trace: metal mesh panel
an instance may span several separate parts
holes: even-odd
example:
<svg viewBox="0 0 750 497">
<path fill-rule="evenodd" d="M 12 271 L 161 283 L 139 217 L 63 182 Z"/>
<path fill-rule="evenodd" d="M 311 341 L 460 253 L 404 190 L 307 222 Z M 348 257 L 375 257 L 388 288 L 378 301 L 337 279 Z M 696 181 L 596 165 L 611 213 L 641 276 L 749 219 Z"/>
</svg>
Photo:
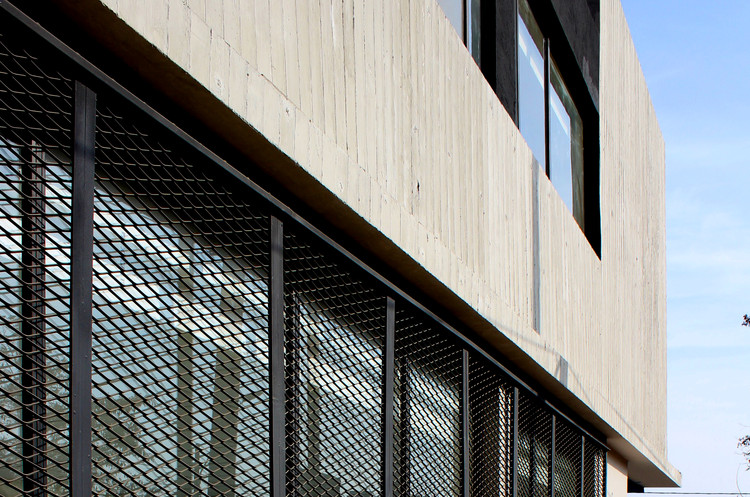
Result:
<svg viewBox="0 0 750 497">
<path fill-rule="evenodd" d="M 538 404 L 526 394 L 521 394 L 519 400 L 518 423 L 517 483 L 518 487 L 517 492 L 518 497 L 545 497 L 549 495 L 549 478 L 551 458 L 551 443 L 552 415 Z"/>
<path fill-rule="evenodd" d="M 488 496 L 499 497 L 511 495 L 512 447 L 512 409 L 513 387 L 504 375 L 496 368 L 490 365 L 482 358 L 472 355 L 470 362 L 470 397 L 469 401 L 470 411 L 470 475 L 471 494 L 476 497 Z"/>
<path fill-rule="evenodd" d="M 386 299 L 383 293 L 334 256 L 324 253 L 311 237 L 285 230 L 284 249 L 285 339 L 285 374 L 287 405 L 286 423 L 287 451 L 287 496 L 381 496 L 382 438 L 382 354 L 386 320 Z"/>
<path fill-rule="evenodd" d="M 461 411 L 462 350 L 437 327 L 411 309 L 397 306 L 395 344 L 394 423 L 394 494 L 398 496 L 420 497 L 445 496 L 457 496 L 461 494 L 462 465 L 461 440 L 462 436 Z"/>
<path fill-rule="evenodd" d="M 555 426 L 555 446 L 554 469 L 554 490 L 555 496 L 564 497 L 580 497 L 582 445 L 582 437 L 580 432 L 563 419 L 557 416 Z"/>
<path fill-rule="evenodd" d="M 606 494 L 605 484 L 606 468 L 606 454 L 603 449 L 588 439 L 586 439 L 584 447 L 583 474 L 583 493 L 584 497 L 604 497 Z"/>
<path fill-rule="evenodd" d="M 217 168 L 153 120 L 101 89 L 97 105 L 93 320 L 93 490 L 96 495 L 269 495 L 268 273 L 270 240 L 269 205 L 218 173 Z M 34 39 L 8 29 L 0 32 L 0 196 L 0 422 L 0 496 L 65 496 L 69 494 L 70 299 L 72 84 L 50 59 L 40 58 Z M 381 287 L 306 230 L 293 225 L 284 237 L 285 419 L 287 496 L 371 496 L 382 495 L 383 433 L 383 352 L 387 300 Z M 402 497 L 459 496 L 462 488 L 462 346 L 449 333 L 401 299 L 397 302 L 394 393 L 394 494 Z M 469 368 L 469 437 L 470 489 L 475 497 L 511 495 L 513 383 L 494 366 L 472 353 Z M 555 425 L 554 492 L 561 497 L 605 497 L 606 451 L 587 438 L 582 442 L 579 430 L 560 418 Z M 552 414 L 530 395 L 521 393 L 518 408 L 517 497 L 547 497 L 550 493 Z"/>
<path fill-rule="evenodd" d="M 63 496 L 69 494 L 68 472 L 69 462 L 69 375 L 71 196 L 71 154 L 72 82 L 37 53 L 24 38 L 19 39 L 11 29 L 0 31 L 0 194 L 0 330 L 0 496 Z"/>
<path fill-rule="evenodd" d="M 207 172 L 162 129 L 149 127 L 141 118 L 100 96 L 96 124 L 96 177 L 94 243 L 93 344 L 93 461 L 94 493 L 101 495 L 267 495 L 269 491 L 267 282 L 269 258 L 269 218 L 248 193 L 239 194 Z"/>
</svg>

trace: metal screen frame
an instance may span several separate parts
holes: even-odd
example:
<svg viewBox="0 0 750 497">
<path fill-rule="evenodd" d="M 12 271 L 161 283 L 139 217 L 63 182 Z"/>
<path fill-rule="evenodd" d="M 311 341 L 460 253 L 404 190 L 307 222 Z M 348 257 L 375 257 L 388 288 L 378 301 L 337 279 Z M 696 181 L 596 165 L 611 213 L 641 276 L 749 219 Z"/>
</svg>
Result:
<svg viewBox="0 0 750 497">
<path fill-rule="evenodd" d="M 98 96 L 112 96 L 146 120 L 160 133 L 196 153 L 202 166 L 220 183 L 248 192 L 268 213 L 269 233 L 267 242 L 268 270 L 268 478 L 272 497 L 334 496 L 333 488 L 315 478 L 316 485 L 291 485 L 300 472 L 299 452 L 289 448 L 306 446 L 300 439 L 299 416 L 292 415 L 301 394 L 299 333 L 301 313 L 289 271 L 295 271 L 295 262 L 288 259 L 296 248 L 289 245 L 289 233 L 304 238 L 326 257 L 329 269 L 310 266 L 304 278 L 320 286 L 313 293 L 350 292 L 326 299 L 345 310 L 308 307 L 327 316 L 328 323 L 320 330 L 334 330 L 349 319 L 345 306 L 359 306 L 378 323 L 377 361 L 366 359 L 350 366 L 366 374 L 369 366 L 378 379 L 373 395 L 379 402 L 367 406 L 380 454 L 367 467 L 372 476 L 362 486 L 350 486 L 350 495 L 417 496 L 422 494 L 399 482 L 405 475 L 394 470 L 406 461 L 419 462 L 417 453 L 427 446 L 411 443 L 408 430 L 432 436 L 438 432 L 425 429 L 439 420 L 452 423 L 455 462 L 451 492 L 459 497 L 496 495 L 495 486 L 507 497 L 555 497 L 555 486 L 560 482 L 560 497 L 604 497 L 607 447 L 595 436 L 559 412 L 543 393 L 535 391 L 486 351 L 303 218 L 49 34 L 5 0 L 0 0 L 0 22 L 34 38 L 34 44 L 59 55 L 76 86 L 71 120 L 75 123 L 70 138 L 73 143 L 70 373 L 70 496 L 84 497 L 92 496 L 92 313 L 94 178 L 96 147 L 94 132 Z M 541 438 L 548 456 L 540 467 L 518 455 L 529 433 Z M 379 295 L 375 314 L 362 307 L 362 292 L 351 286 L 353 279 Z M 399 316 L 406 311 L 419 323 L 416 336 L 403 330 Z M 475 440 L 493 417 L 493 444 L 480 446 Z M 481 486 L 482 474 L 498 475 L 497 485 Z M 17 495 L 48 495 L 33 484 Z M 232 371 L 217 381 L 232 391 Z M 409 392 L 421 386 L 423 398 L 421 407 Z M 519 484 L 524 470 L 532 483 L 525 492 Z M 428 465 L 424 478 L 443 478 Z M 351 444 L 354 437 L 334 439 L 342 445 Z M 314 266 L 321 256 L 305 254 Z M 234 489 L 228 488 L 215 495 L 231 495 Z M 540 486 L 534 474 L 548 482 Z M 577 462 L 565 466 L 561 460 Z"/>
</svg>

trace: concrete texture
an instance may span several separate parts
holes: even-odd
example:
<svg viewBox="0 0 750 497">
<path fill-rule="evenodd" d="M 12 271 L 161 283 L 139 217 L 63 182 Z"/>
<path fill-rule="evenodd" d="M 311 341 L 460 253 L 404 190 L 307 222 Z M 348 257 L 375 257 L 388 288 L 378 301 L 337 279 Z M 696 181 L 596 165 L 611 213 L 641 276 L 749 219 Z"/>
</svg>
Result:
<svg viewBox="0 0 750 497">
<path fill-rule="evenodd" d="M 647 485 L 670 486 L 681 479 L 666 455 L 666 309 L 664 171 L 664 144 L 619 0 L 601 0 L 600 98 L 602 254 L 598 258 L 435 0 L 81 0 L 54 0 L 67 14 L 166 95 L 216 131 L 314 209 L 372 249 L 384 261 L 441 304 L 609 437 L 609 444 L 627 459 L 630 477 Z"/>
</svg>

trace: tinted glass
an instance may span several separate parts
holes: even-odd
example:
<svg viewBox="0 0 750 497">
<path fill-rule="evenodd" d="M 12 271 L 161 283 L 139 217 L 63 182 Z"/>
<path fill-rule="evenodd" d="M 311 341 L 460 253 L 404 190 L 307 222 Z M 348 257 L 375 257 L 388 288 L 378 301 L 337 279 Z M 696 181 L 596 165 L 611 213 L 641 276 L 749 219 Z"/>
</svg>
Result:
<svg viewBox="0 0 750 497">
<path fill-rule="evenodd" d="M 464 7 L 463 0 L 438 0 L 438 3 L 462 39 L 464 39 Z"/>
<path fill-rule="evenodd" d="M 481 60 L 481 48 L 480 8 L 481 0 L 469 0 L 468 8 L 469 28 L 467 35 L 467 45 L 475 61 L 479 64 Z"/>
<path fill-rule="evenodd" d="M 583 152 L 581 119 L 563 81 L 556 64 L 552 61 L 550 69 L 550 80 L 552 90 L 550 94 L 549 130 L 550 134 L 550 179 L 565 203 L 578 220 L 579 224 L 583 225 L 582 190 L 582 152 Z"/>
<path fill-rule="evenodd" d="M 544 59 L 542 54 L 543 40 L 540 30 L 524 1 L 519 6 L 518 31 L 518 89 L 519 129 L 531 149 L 534 156 L 540 164 L 545 165 L 545 136 Z"/>
</svg>

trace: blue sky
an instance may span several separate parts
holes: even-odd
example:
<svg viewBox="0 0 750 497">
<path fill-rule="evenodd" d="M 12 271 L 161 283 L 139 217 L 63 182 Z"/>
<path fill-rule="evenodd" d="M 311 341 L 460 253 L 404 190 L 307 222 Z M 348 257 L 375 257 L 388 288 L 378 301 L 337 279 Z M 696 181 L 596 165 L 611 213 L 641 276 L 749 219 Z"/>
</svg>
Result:
<svg viewBox="0 0 750 497">
<path fill-rule="evenodd" d="M 750 0 L 621 0 L 666 142 L 668 315 L 668 415 L 669 459 L 683 472 L 683 491 L 722 492 L 742 491 L 750 493 L 750 472 L 744 470 L 743 460 L 736 446 L 739 435 L 750 434 L 750 329 L 740 326 L 742 315 L 750 310 L 750 137 Z"/>
</svg>

